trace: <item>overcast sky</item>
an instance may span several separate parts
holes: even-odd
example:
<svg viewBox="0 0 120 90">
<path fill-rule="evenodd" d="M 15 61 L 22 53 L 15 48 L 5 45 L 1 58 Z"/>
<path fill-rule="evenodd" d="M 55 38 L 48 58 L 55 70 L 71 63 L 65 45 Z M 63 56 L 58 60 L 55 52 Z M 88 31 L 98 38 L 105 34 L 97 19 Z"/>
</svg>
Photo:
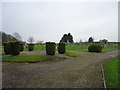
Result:
<svg viewBox="0 0 120 90">
<path fill-rule="evenodd" d="M 118 3 L 116 2 L 3 2 L 2 5 L 2 30 L 7 33 L 10 34 L 14 34 L 12 33 L 17 32 L 22 36 L 22 40 L 27 41 L 29 37 L 29 36 L 33 36 L 36 42 L 37 41 L 52 41 L 59 42 L 59 41 L 63 35 L 64 34 L 71 33 L 73 36 L 74 41 L 78 41 L 81 39 L 84 41 L 88 40 L 90 36 L 94 37 L 95 41 L 99 41 L 101 39 L 106 39 L 109 41 L 118 41 Z"/>
</svg>

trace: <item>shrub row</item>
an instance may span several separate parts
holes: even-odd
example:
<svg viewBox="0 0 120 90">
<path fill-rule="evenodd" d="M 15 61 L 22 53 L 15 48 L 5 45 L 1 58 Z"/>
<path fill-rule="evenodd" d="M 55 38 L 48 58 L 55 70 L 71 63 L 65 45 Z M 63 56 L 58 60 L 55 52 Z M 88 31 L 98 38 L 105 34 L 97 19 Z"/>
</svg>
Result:
<svg viewBox="0 0 120 90">
<path fill-rule="evenodd" d="M 88 49 L 89 52 L 98 52 L 96 53 L 102 52 L 102 46 L 98 44 L 93 44 L 89 46 Z"/>
<path fill-rule="evenodd" d="M 5 42 L 4 45 L 4 50 L 5 54 L 18 55 L 21 53 L 19 52 L 24 50 L 24 48 L 23 44 L 20 44 L 20 42 Z M 46 42 L 46 54 L 49 55 L 55 55 L 56 47 L 56 46 L 55 42 Z M 101 52 L 102 50 L 102 46 L 97 44 L 93 44 L 89 46 L 88 49 L 89 52 Z M 65 43 L 62 43 L 62 42 L 58 44 L 58 51 L 60 54 L 64 54 L 66 52 Z M 28 44 L 28 50 L 31 51 L 33 50 L 34 46 L 34 44 Z"/>
<path fill-rule="evenodd" d="M 46 51 L 47 55 L 55 55 L 55 50 L 56 44 L 53 42 L 46 42 Z M 102 52 L 102 46 L 98 44 L 92 44 L 88 47 L 88 51 L 91 52 L 98 52 L 96 53 Z M 65 43 L 59 43 L 58 46 L 58 51 L 60 54 L 64 54 L 66 52 Z"/>
<path fill-rule="evenodd" d="M 2 45 L 4 45 L 4 53 L 6 54 L 19 55 L 19 53 L 23 51 L 24 49 L 24 44 L 19 42 L 6 42 Z M 28 44 L 28 51 L 32 51 L 34 48 L 34 44 Z"/>
<path fill-rule="evenodd" d="M 2 45 L 4 45 L 4 52 L 7 56 L 7 54 L 15 55 L 19 55 L 21 51 L 22 52 L 24 49 L 24 45 L 22 43 L 18 42 L 6 42 Z"/>
<path fill-rule="evenodd" d="M 56 47 L 56 46 L 55 42 L 46 42 L 46 54 L 49 55 L 55 55 Z M 59 43 L 58 46 L 58 51 L 60 54 L 64 54 L 66 52 L 65 43 Z"/>
</svg>

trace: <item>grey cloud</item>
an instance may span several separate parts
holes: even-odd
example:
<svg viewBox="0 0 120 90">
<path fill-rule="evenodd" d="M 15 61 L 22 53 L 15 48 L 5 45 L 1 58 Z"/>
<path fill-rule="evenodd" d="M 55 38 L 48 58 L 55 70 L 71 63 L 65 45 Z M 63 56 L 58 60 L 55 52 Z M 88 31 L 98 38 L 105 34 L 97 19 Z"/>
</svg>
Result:
<svg viewBox="0 0 120 90">
<path fill-rule="evenodd" d="M 25 2 L 19 3 L 9 3 L 5 2 L 7 3 L 3 3 L 2 7 L 3 21 L 3 31 L 7 32 L 11 34 L 15 32 L 17 32 L 21 34 L 24 40 L 28 41 L 27 40 L 29 36 L 33 36 L 36 40 L 42 40 L 46 41 L 50 40 L 58 42 L 64 33 L 68 33 L 69 32 L 74 36 L 74 40 L 77 41 L 78 41 L 82 38 L 84 40 L 88 39 L 90 35 L 91 36 L 95 37 L 96 40 L 98 40 L 102 38 L 106 38 L 110 41 L 117 41 L 118 29 L 117 21 L 118 17 L 117 11 L 117 3 L 112 3 L 106 2 L 108 3 L 103 2 L 99 3 L 95 2 L 91 3 L 56 3 L 52 2 L 48 3 L 44 2 L 34 3 L 27 2 L 26 4 Z"/>
</svg>

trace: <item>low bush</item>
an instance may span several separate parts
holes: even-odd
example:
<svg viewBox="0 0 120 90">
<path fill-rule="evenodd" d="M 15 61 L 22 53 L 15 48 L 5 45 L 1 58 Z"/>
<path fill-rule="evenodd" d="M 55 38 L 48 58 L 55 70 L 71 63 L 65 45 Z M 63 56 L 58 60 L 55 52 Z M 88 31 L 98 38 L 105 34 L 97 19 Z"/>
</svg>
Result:
<svg viewBox="0 0 120 90">
<path fill-rule="evenodd" d="M 99 52 L 97 53 L 102 52 L 102 46 L 98 44 L 93 44 L 89 46 L 88 49 L 89 52 Z"/>
<path fill-rule="evenodd" d="M 4 52 L 7 56 L 7 54 L 11 54 L 11 50 L 10 43 L 8 42 L 6 42 L 2 45 L 4 45 Z"/>
<path fill-rule="evenodd" d="M 33 51 L 34 49 L 34 44 L 28 44 L 28 51 Z"/>
<path fill-rule="evenodd" d="M 11 55 L 19 55 L 20 53 L 20 42 L 10 42 L 11 51 Z"/>
<path fill-rule="evenodd" d="M 66 52 L 65 43 L 59 43 L 58 46 L 58 51 L 60 54 L 64 54 Z"/>
<path fill-rule="evenodd" d="M 49 55 L 55 55 L 55 50 L 56 44 L 53 42 L 46 42 L 46 54 Z"/>
</svg>

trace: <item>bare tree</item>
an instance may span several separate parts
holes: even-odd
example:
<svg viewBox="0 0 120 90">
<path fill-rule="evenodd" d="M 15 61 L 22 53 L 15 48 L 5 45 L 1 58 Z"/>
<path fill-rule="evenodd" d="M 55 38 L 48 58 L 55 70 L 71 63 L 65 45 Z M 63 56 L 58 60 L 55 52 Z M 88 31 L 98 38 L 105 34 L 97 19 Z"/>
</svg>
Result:
<svg viewBox="0 0 120 90">
<path fill-rule="evenodd" d="M 34 41 L 34 39 L 31 35 L 28 40 L 29 43 L 33 43 Z"/>
<path fill-rule="evenodd" d="M 79 44 L 81 44 L 83 42 L 82 39 L 80 39 Z"/>
<path fill-rule="evenodd" d="M 15 38 L 21 41 L 22 39 L 22 37 L 18 34 L 20 33 L 14 32 L 13 34 Z"/>
<path fill-rule="evenodd" d="M 37 41 L 38 44 L 43 44 L 44 41 Z"/>
</svg>

